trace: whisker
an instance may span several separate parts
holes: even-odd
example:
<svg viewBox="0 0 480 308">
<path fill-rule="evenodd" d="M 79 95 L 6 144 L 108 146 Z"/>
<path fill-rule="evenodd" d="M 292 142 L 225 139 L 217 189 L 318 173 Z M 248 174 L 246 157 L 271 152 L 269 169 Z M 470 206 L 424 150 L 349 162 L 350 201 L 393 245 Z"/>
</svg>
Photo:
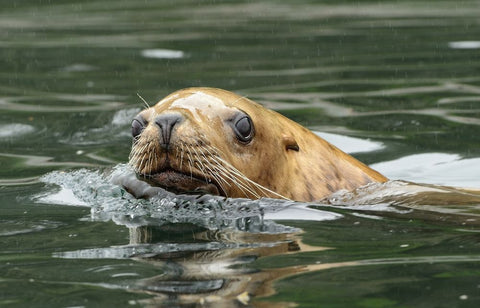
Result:
<svg viewBox="0 0 480 308">
<path fill-rule="evenodd" d="M 132 152 L 133 153 L 131 159 L 130 159 L 133 165 L 134 165 L 134 169 L 139 172 L 146 167 L 147 163 L 148 162 L 144 162 L 145 158 L 146 160 L 145 151 L 150 145 L 150 141 L 148 141 L 141 146 L 138 146 L 138 144 Z M 151 155 L 151 153 L 148 154 Z"/>
<path fill-rule="evenodd" d="M 180 163 L 180 170 L 184 170 L 182 168 L 183 164 L 184 154 L 184 146 L 182 142 L 181 144 L 181 148 Z"/>
<path fill-rule="evenodd" d="M 241 172 L 228 162 L 226 161 L 221 157 L 217 155 L 217 156 L 214 157 L 217 158 L 225 168 L 228 168 L 228 171 L 232 173 L 238 177 L 236 178 L 239 178 L 251 184 L 262 191 L 267 192 L 281 198 L 286 200 L 290 200 L 290 199 L 284 196 L 265 187 L 251 180 L 247 177 L 241 173 Z M 211 147 L 212 150 L 217 151 L 218 151 L 218 149 Z"/>
<path fill-rule="evenodd" d="M 247 95 L 243 95 L 245 96 L 242 96 L 235 100 L 232 104 L 234 104 L 239 101 L 243 99 L 248 98 Z"/>
<path fill-rule="evenodd" d="M 247 177 L 243 175 L 240 171 L 227 162 L 220 158 L 222 160 L 226 163 L 233 173 L 234 173 L 239 176 L 246 181 L 258 188 L 269 193 L 286 200 L 290 200 L 290 199 L 282 195 L 263 186 L 251 180 Z"/>
<path fill-rule="evenodd" d="M 156 154 L 156 147 L 153 147 L 153 149 L 150 153 L 148 163 L 149 161 L 149 166 L 148 170 L 149 170 L 148 174 L 151 175 L 153 170 L 153 160 L 156 159 L 157 155 Z"/>
<path fill-rule="evenodd" d="M 196 147 L 192 147 L 192 149 L 195 153 L 195 155 L 197 158 L 197 162 L 198 162 L 200 167 L 199 169 L 201 170 L 205 177 L 206 182 L 208 183 L 208 178 L 207 178 L 205 173 L 204 171 L 205 169 L 202 162 L 201 157 L 195 148 Z"/>
<path fill-rule="evenodd" d="M 254 191 L 250 184 L 241 181 L 245 176 L 243 175 L 239 176 L 231 173 L 217 158 L 221 158 L 215 154 L 210 157 L 216 162 L 216 166 L 211 165 L 215 168 L 215 170 L 222 178 L 226 178 L 232 182 L 235 186 L 241 190 L 244 195 L 248 198 L 248 192 L 256 198 L 260 198 L 260 195 Z M 211 147 L 209 148 L 216 152 L 217 152 L 215 148 Z M 224 179 L 225 182 L 231 187 L 230 183 Z M 207 148 L 205 149 L 211 154 L 210 150 Z"/>
<path fill-rule="evenodd" d="M 208 160 L 206 165 L 205 163 L 205 169 L 206 167 L 209 171 L 208 174 L 215 179 L 216 182 L 220 187 L 227 197 L 228 197 L 227 191 L 226 190 L 224 184 L 227 184 L 229 186 L 231 186 L 229 182 L 224 179 L 217 173 L 213 171 L 211 167 L 211 164 Z M 222 182 L 224 183 L 223 185 Z"/>
<path fill-rule="evenodd" d="M 228 197 L 228 191 L 235 189 L 241 194 L 248 198 L 275 197 L 287 200 L 291 200 L 290 199 L 272 190 L 257 183 L 249 178 L 224 158 L 229 157 L 223 154 L 221 150 L 209 144 L 204 136 L 200 136 L 200 141 L 203 141 L 201 146 L 199 146 L 199 138 L 180 142 L 175 145 L 175 154 L 174 159 L 179 160 L 180 171 L 188 174 L 188 170 L 183 170 L 183 163 L 188 164 L 188 168 L 192 181 L 195 174 L 199 173 L 203 176 L 206 183 L 211 183 L 213 180 L 218 187 Z M 155 140 L 144 139 L 142 138 L 133 142 L 131 151 L 129 155 L 129 163 L 137 173 L 141 173 L 145 176 L 151 175 L 159 161 L 159 148 L 154 145 Z"/>
<path fill-rule="evenodd" d="M 142 159 L 141 159 L 139 164 L 138 166 L 139 170 L 145 169 L 144 168 L 144 163 L 145 155 L 142 155 Z M 144 153 L 145 149 L 148 147 L 149 143 L 148 141 L 142 148 L 141 153 Z"/>
<path fill-rule="evenodd" d="M 138 93 L 136 93 L 138 97 L 142 100 L 146 107 L 146 109 L 150 108 L 150 107 L 147 101 Z"/>
<path fill-rule="evenodd" d="M 191 153 L 187 147 L 187 156 L 190 169 L 190 176 L 192 180 L 193 178 L 193 161 L 191 155 Z"/>
<path fill-rule="evenodd" d="M 154 147 L 154 152 L 155 166 L 157 166 L 158 169 L 158 160 L 157 149 L 158 148 Z M 152 168 L 151 170 L 153 170 Z"/>
<path fill-rule="evenodd" d="M 218 172 L 233 183 L 233 184 L 241 190 L 245 196 L 245 197 L 249 197 L 247 193 L 249 193 L 255 197 L 258 198 L 260 197 L 252 188 L 251 186 L 244 185 L 246 184 L 240 180 L 242 180 L 242 178 L 230 172 L 221 165 L 217 165 L 216 171 Z"/>
</svg>

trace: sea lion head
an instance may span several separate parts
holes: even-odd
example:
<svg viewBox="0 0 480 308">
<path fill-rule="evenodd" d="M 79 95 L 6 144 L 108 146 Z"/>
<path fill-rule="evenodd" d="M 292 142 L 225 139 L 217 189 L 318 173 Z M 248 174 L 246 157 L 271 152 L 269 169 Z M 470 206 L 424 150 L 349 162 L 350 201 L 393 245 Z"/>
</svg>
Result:
<svg viewBox="0 0 480 308">
<path fill-rule="evenodd" d="M 129 159 L 138 177 L 153 184 L 178 193 L 208 193 L 228 197 L 257 199 L 263 197 L 282 198 L 300 201 L 308 201 L 319 200 L 340 189 L 351 190 L 371 182 L 385 182 L 387 178 L 345 153 L 295 122 L 246 98 L 225 90 L 210 88 L 189 88 L 172 93 L 152 107 L 142 111 L 134 119 L 132 123 L 133 144 Z"/>
<path fill-rule="evenodd" d="M 277 180 L 271 180 L 277 178 L 287 181 L 289 174 L 288 153 L 298 151 L 298 146 L 293 138 L 289 137 L 287 132 L 282 132 L 278 117 L 271 115 L 271 111 L 246 98 L 224 90 L 209 88 L 191 88 L 174 92 L 150 108 L 144 110 L 137 115 L 132 122 L 133 144 L 129 159 L 138 177 L 153 184 L 178 193 L 206 193 L 230 197 L 243 197 L 255 199 L 262 197 L 289 198 L 280 193 L 286 185 L 276 185 Z"/>
</svg>

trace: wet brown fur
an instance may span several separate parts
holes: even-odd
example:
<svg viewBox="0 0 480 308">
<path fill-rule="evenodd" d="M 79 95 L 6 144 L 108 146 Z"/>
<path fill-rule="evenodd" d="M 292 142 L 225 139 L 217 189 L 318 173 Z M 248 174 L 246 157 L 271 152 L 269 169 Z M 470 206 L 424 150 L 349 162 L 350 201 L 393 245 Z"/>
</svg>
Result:
<svg viewBox="0 0 480 308">
<path fill-rule="evenodd" d="M 384 176 L 345 153 L 295 122 L 246 98 L 225 90 L 210 88 L 189 88 L 172 93 L 154 106 L 141 112 L 142 117 L 149 123 L 132 148 L 130 162 L 139 174 L 154 174 L 167 166 L 185 174 L 217 183 L 228 197 L 245 197 L 254 199 L 261 197 L 285 198 L 300 201 L 312 201 L 321 199 L 340 189 L 352 190 L 371 182 L 383 182 L 387 180 Z M 177 125 L 172 135 L 170 152 L 161 149 L 158 141 L 159 129 L 154 123 L 155 117 L 163 113 L 181 113 L 185 120 Z M 249 115 L 254 125 L 255 135 L 250 143 L 243 144 L 237 140 L 230 126 L 226 124 L 226 120 L 232 117 L 238 109 Z M 212 105 L 201 103 L 196 106 L 194 100 L 197 95 L 204 100 L 209 97 L 215 101 Z M 235 169 L 252 182 L 230 173 Z M 221 167 L 222 161 L 230 164 L 234 169 Z M 242 183 L 239 188 L 235 181 Z M 217 174 L 223 172 L 228 175 Z"/>
</svg>

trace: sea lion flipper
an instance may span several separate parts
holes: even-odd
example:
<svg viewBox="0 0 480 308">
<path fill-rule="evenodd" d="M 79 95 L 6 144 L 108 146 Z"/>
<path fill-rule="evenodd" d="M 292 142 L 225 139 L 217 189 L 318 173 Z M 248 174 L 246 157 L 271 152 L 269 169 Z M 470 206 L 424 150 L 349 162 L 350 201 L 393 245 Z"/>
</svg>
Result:
<svg viewBox="0 0 480 308">
<path fill-rule="evenodd" d="M 138 199 L 148 199 L 158 195 L 163 195 L 167 193 L 163 188 L 158 187 L 154 187 L 150 185 L 144 181 L 138 179 L 134 173 L 123 173 L 125 174 L 115 176 L 111 180 L 112 183 L 121 186 L 124 190 Z"/>
</svg>

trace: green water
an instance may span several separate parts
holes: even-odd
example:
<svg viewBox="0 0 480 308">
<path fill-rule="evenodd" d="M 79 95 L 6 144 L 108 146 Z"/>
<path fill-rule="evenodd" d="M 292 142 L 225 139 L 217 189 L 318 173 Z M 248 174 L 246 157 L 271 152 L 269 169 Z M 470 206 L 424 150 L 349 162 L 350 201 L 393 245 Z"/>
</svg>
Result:
<svg viewBox="0 0 480 308">
<path fill-rule="evenodd" d="M 445 183 L 442 172 L 420 178 L 427 183 L 479 187 L 476 160 L 480 155 L 480 46 L 479 1 L 127 1 L 13 0 L 0 2 L 0 267 L 0 305 L 26 307 L 192 306 L 243 307 L 237 296 L 247 292 L 251 295 L 245 306 L 258 307 L 394 307 L 478 307 L 480 303 L 480 242 L 478 216 L 460 216 L 439 211 L 410 210 L 390 211 L 321 206 L 316 207 L 324 212 L 343 215 L 340 219 L 320 221 L 278 221 L 279 227 L 262 231 L 253 218 L 244 219 L 214 235 L 205 232 L 205 225 L 149 223 L 149 228 L 125 219 L 93 216 L 90 207 L 71 206 L 39 200 L 38 196 L 55 194 L 56 188 L 39 180 L 46 172 L 84 168 L 95 171 L 126 162 L 130 150 L 129 119 L 144 106 L 137 93 L 152 104 L 176 89 L 193 86 L 211 86 L 235 91 L 275 109 L 311 129 L 381 142 L 382 150 L 353 154 L 370 165 L 423 153 L 454 155 L 472 164 L 466 168 L 449 167 L 455 176 Z M 224 264 L 226 268 L 202 271 L 197 268 Z M 249 280 L 245 287 L 231 287 L 235 282 Z M 140 231 L 150 235 L 140 240 L 134 238 Z M 124 199 L 117 196 L 107 200 L 114 203 Z M 145 50 L 158 50 L 151 58 Z M 471 41 L 470 45 L 453 43 Z"/>
</svg>

